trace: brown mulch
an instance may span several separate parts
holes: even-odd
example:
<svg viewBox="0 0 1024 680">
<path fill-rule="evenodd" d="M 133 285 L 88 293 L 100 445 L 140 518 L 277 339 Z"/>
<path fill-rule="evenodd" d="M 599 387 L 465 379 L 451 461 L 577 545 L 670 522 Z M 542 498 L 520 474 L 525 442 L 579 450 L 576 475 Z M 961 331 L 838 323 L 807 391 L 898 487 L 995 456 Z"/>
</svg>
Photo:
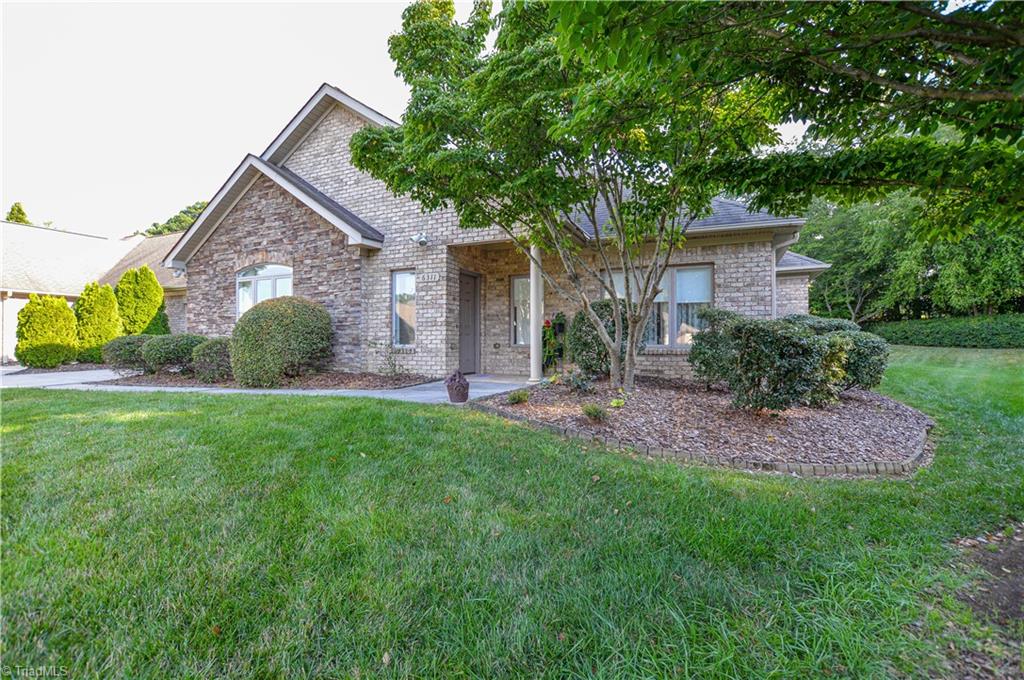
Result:
<svg viewBox="0 0 1024 680">
<path fill-rule="evenodd" d="M 77 362 L 79 363 L 66 364 L 53 368 L 31 368 L 27 367 L 20 370 L 11 372 L 7 375 L 18 375 L 41 374 L 60 372 L 67 372 L 93 370 L 100 370 L 110 368 L 104 364 Z"/>
<path fill-rule="evenodd" d="M 412 374 L 386 375 L 372 373 L 329 371 L 294 378 L 283 384 L 282 388 L 297 389 L 394 389 L 416 385 L 434 380 L 425 376 Z M 243 387 L 233 380 L 213 384 L 200 382 L 193 376 L 179 373 L 136 374 L 97 384 L 110 385 L 193 387 L 225 387 L 238 388 Z"/>
<path fill-rule="evenodd" d="M 481 400 L 501 412 L 560 427 L 571 427 L 588 434 L 713 457 L 733 457 L 750 461 L 830 464 L 868 462 L 900 462 L 913 455 L 923 431 L 932 425 L 929 418 L 915 409 L 873 392 L 849 390 L 837 404 L 822 408 L 794 407 L 777 415 L 745 411 L 733 407 L 728 392 L 705 388 L 695 382 L 643 379 L 621 408 L 609 407 L 611 400 L 621 396 L 604 382 L 596 384 L 593 393 L 575 394 L 562 385 L 539 386 L 530 390 L 528 403 L 509 405 L 504 394 Z M 609 418 L 603 423 L 594 423 L 580 412 L 583 404 L 597 404 L 605 408 Z"/>
</svg>

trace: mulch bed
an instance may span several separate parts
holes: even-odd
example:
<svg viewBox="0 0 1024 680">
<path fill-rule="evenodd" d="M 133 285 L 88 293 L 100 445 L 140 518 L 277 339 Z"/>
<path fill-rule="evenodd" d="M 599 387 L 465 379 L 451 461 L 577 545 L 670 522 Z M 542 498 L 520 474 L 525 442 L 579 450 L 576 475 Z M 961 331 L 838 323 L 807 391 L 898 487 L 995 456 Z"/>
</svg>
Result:
<svg viewBox="0 0 1024 680">
<path fill-rule="evenodd" d="M 292 389 L 394 389 L 416 385 L 435 380 L 424 376 L 412 374 L 388 375 L 368 373 L 330 371 L 295 378 L 283 384 L 281 388 Z M 193 387 L 219 387 L 242 388 L 235 380 L 213 384 L 200 382 L 194 376 L 177 373 L 159 373 L 127 376 L 96 384 L 111 385 Z"/>
<path fill-rule="evenodd" d="M 80 363 L 66 364 L 53 368 L 24 368 L 20 370 L 11 372 L 7 375 L 18 375 L 41 374 L 61 372 L 83 371 L 90 370 L 102 370 L 110 367 L 100 364 L 78 362 Z"/>
<path fill-rule="evenodd" d="M 622 408 L 610 408 L 609 403 L 620 395 L 605 382 L 596 384 L 593 393 L 578 394 L 559 384 L 531 388 L 528 403 L 509 405 L 504 394 L 491 397 L 480 401 L 503 414 L 552 426 L 571 428 L 595 437 L 609 437 L 633 444 L 684 451 L 695 456 L 742 459 L 747 461 L 819 464 L 842 464 L 868 462 L 898 463 L 912 456 L 923 432 L 932 424 L 929 418 L 915 409 L 873 392 L 849 390 L 837 404 L 822 409 L 799 407 L 774 415 L 734 409 L 727 391 L 705 388 L 695 382 L 643 378 Z M 603 423 L 594 422 L 581 413 L 584 403 L 604 406 L 609 418 Z"/>
</svg>

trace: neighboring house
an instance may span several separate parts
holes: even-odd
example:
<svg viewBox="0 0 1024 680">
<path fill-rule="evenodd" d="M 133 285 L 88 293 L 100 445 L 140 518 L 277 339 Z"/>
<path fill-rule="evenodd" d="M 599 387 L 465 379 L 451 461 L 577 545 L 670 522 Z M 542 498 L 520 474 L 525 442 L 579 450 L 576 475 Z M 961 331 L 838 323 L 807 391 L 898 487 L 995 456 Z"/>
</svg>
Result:
<svg viewBox="0 0 1024 680">
<path fill-rule="evenodd" d="M 142 237 L 113 238 L 8 222 L 0 222 L 0 258 L 2 265 L 0 272 L 0 324 L 2 328 L 2 346 L 0 352 L 3 363 L 13 362 L 16 343 L 17 314 L 26 304 L 31 293 L 64 297 L 70 304 L 78 297 L 87 283 L 98 280 L 113 264 L 139 241 Z"/>
<path fill-rule="evenodd" d="M 348 144 L 352 134 L 365 125 L 393 126 L 394 122 L 331 85 L 323 85 L 260 156 L 248 155 L 166 257 L 165 266 L 188 272 L 188 329 L 206 335 L 228 335 L 240 314 L 258 301 L 282 295 L 298 294 L 323 304 L 334 320 L 336 369 L 380 371 L 393 362 L 402 369 L 438 377 L 460 367 L 464 371 L 539 375 L 541 323 L 561 311 L 571 318 L 577 307 L 544 284 L 540 276 L 500 229 L 463 230 L 451 210 L 425 214 L 417 202 L 390 193 L 382 183 L 353 167 Z M 670 375 L 682 373 L 697 309 L 709 304 L 764 318 L 807 310 L 807 284 L 828 265 L 787 252 L 803 225 L 803 219 L 748 212 L 740 202 L 716 198 L 713 215 L 690 226 L 686 247 L 674 253 L 649 333 L 648 349 L 640 361 L 644 373 Z M 556 257 L 544 257 L 543 268 L 556 277 L 562 276 Z"/>
<path fill-rule="evenodd" d="M 142 238 L 134 248 L 126 254 L 100 279 L 100 283 L 115 286 L 123 273 L 127 270 L 145 265 L 155 272 L 157 279 L 163 288 L 165 308 L 172 333 L 185 333 L 187 328 L 186 307 L 186 278 L 182 272 L 171 270 L 163 266 L 163 259 L 181 236 L 178 232 L 177 233 Z"/>
</svg>

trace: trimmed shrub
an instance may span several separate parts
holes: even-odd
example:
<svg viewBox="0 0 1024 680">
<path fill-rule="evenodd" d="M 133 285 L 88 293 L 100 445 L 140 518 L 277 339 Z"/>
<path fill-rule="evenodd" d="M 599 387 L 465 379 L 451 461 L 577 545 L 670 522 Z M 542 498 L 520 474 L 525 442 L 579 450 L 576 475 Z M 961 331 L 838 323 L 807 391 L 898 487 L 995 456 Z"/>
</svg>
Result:
<svg viewBox="0 0 1024 680">
<path fill-rule="evenodd" d="M 125 333 L 131 335 L 145 332 L 153 322 L 163 304 L 163 289 L 152 270 L 146 265 L 138 268 L 126 270 L 121 276 L 114 290 Z"/>
<path fill-rule="evenodd" d="M 847 373 L 845 368 L 848 360 L 848 355 L 853 346 L 852 340 L 839 333 L 829 333 L 822 336 L 816 336 L 823 340 L 824 344 L 820 362 L 817 367 L 814 377 L 813 386 L 804 401 L 811 406 L 820 407 L 838 401 L 839 395 L 845 387 Z"/>
<path fill-rule="evenodd" d="M 845 389 L 856 386 L 865 389 L 871 389 L 879 385 L 887 365 L 889 353 L 889 345 L 883 338 L 871 333 L 860 331 L 841 331 L 835 334 L 848 339 L 852 347 L 848 350 L 845 368 L 846 374 L 842 387 Z"/>
<path fill-rule="evenodd" d="M 138 370 L 149 371 L 141 353 L 142 347 L 153 338 L 137 334 L 132 336 L 122 336 L 114 339 L 104 345 L 102 349 L 102 355 L 104 362 L 114 369 L 120 371 L 133 371 Z"/>
<path fill-rule="evenodd" d="M 141 356 L 147 367 L 154 372 L 165 370 L 190 371 L 192 364 L 192 355 L 194 348 L 207 340 L 203 336 L 190 334 L 164 335 L 151 337 L 141 348 Z"/>
<path fill-rule="evenodd" d="M 733 403 L 739 408 L 782 410 L 806 402 L 819 383 L 822 373 L 821 366 L 828 348 L 828 341 L 805 328 L 783 321 L 771 321 L 743 318 L 731 323 L 728 331 L 736 355 L 734 369 L 729 372 L 728 383 L 734 396 Z"/>
<path fill-rule="evenodd" d="M 801 314 L 792 314 L 784 317 L 782 320 L 805 327 L 817 334 L 823 334 L 840 331 L 861 331 L 860 326 L 851 320 L 845 319 L 819 317 L 811 315 Z"/>
<path fill-rule="evenodd" d="M 984 316 L 940 318 L 879 323 L 871 325 L 869 330 L 893 344 L 948 347 L 1003 348 L 1024 348 L 1024 314 L 1001 314 Z"/>
<path fill-rule="evenodd" d="M 231 364 L 234 377 L 242 385 L 248 387 L 278 387 L 284 378 L 296 376 L 321 369 L 331 359 L 333 335 L 330 316 L 322 306 L 307 299 L 289 296 L 267 300 L 254 306 L 244 313 L 235 326 L 231 342 Z"/>
<path fill-rule="evenodd" d="M 697 311 L 698 318 L 705 324 L 705 328 L 694 335 L 687 359 L 693 367 L 695 377 L 709 386 L 721 382 L 727 382 L 735 364 L 735 352 L 732 346 L 732 340 L 728 331 L 731 324 L 744 317 L 734 312 L 709 307 Z"/>
<path fill-rule="evenodd" d="M 208 383 L 223 382 L 231 379 L 232 375 L 230 356 L 230 340 L 226 338 L 213 338 L 197 344 L 192 351 L 192 370 L 198 380 Z"/>
<path fill-rule="evenodd" d="M 51 368 L 75 359 L 78 354 L 77 321 L 75 315 L 64 298 L 53 296 L 42 296 L 30 294 L 28 303 L 19 311 L 16 333 L 17 343 L 15 349 L 15 357 L 22 364 L 29 367 Z"/>
<path fill-rule="evenodd" d="M 161 302 L 160 306 L 156 313 L 148 325 L 143 329 L 142 334 L 151 335 L 167 335 L 171 333 L 169 319 L 166 313 L 164 302 Z"/>
<path fill-rule="evenodd" d="M 77 319 L 77 335 L 79 348 L 78 359 L 85 362 L 102 362 L 102 347 L 111 340 L 122 335 L 123 329 L 116 298 L 112 287 L 106 284 L 101 286 L 96 281 L 86 285 L 81 295 L 74 304 L 74 312 Z"/>
<path fill-rule="evenodd" d="M 580 310 L 573 319 L 566 337 L 566 343 L 572 360 L 582 371 L 592 376 L 610 374 L 610 362 L 607 349 L 600 339 L 596 328 L 584 311 Z M 602 321 L 609 335 L 614 337 L 614 304 L 612 300 L 605 299 L 592 303 L 592 309 Z M 623 319 L 623 334 L 619 357 L 624 357 L 628 334 Z M 642 352 L 644 348 L 642 341 L 638 348 L 638 353 Z"/>
</svg>

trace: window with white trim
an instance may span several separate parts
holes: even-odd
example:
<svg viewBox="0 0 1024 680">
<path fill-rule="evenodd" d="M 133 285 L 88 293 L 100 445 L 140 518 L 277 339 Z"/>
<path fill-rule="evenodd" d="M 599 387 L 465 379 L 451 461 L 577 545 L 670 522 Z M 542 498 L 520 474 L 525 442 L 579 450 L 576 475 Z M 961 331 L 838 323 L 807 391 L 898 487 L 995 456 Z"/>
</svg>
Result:
<svg viewBox="0 0 1024 680">
<path fill-rule="evenodd" d="M 416 323 L 416 279 L 414 271 L 394 271 L 392 275 L 392 311 L 393 345 L 398 346 L 411 346 L 415 345 Z"/>
<path fill-rule="evenodd" d="M 702 328 L 703 324 L 697 317 L 697 310 L 712 305 L 713 269 L 711 265 L 689 266 L 671 267 L 666 270 L 660 285 L 661 290 L 655 298 L 651 311 L 651 318 L 645 330 L 645 344 L 655 346 L 673 346 L 690 345 L 693 334 Z M 611 279 L 617 294 L 625 295 L 625 275 L 621 272 L 612 272 Z M 638 286 L 634 286 L 630 289 L 635 297 Z"/>
<path fill-rule="evenodd" d="M 528 276 L 512 276 L 511 281 L 511 305 L 512 341 L 513 345 L 525 346 L 530 344 L 530 288 Z"/>
<path fill-rule="evenodd" d="M 292 295 L 292 268 L 287 266 L 275 264 L 260 264 L 243 269 L 236 274 L 236 289 L 237 311 L 238 318 L 245 313 L 248 309 L 262 301 L 274 298 Z"/>
</svg>

